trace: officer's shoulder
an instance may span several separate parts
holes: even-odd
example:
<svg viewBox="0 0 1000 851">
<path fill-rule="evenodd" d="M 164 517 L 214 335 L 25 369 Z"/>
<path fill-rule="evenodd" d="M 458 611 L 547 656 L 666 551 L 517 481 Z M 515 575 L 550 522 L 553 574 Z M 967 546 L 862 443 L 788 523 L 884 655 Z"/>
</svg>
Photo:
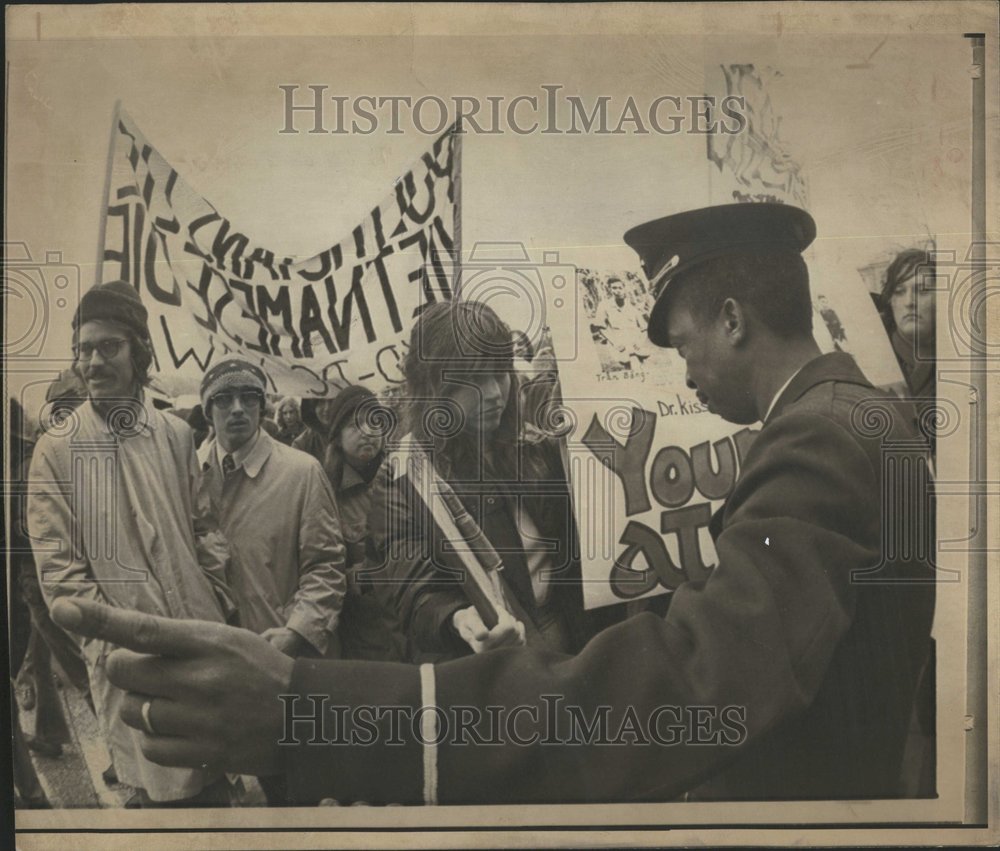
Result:
<svg viewBox="0 0 1000 851">
<path fill-rule="evenodd" d="M 865 405 L 885 406 L 886 394 L 869 385 L 842 381 L 827 381 L 811 387 L 797 399 L 786 406 L 773 422 L 782 422 L 782 429 L 763 429 L 762 435 L 776 440 L 787 436 L 789 428 L 801 432 L 809 431 L 817 442 L 824 443 L 829 437 L 842 447 L 846 446 L 844 437 L 872 459 L 878 452 L 879 441 L 865 429 Z M 759 441 L 762 445 L 771 441 Z"/>
<path fill-rule="evenodd" d="M 809 388 L 798 398 L 788 404 L 783 412 L 785 416 L 793 414 L 818 414 L 840 422 L 850 421 L 851 417 L 857 406 L 868 400 L 878 400 L 882 396 L 875 388 L 854 382 L 838 381 L 825 381 Z"/>
</svg>

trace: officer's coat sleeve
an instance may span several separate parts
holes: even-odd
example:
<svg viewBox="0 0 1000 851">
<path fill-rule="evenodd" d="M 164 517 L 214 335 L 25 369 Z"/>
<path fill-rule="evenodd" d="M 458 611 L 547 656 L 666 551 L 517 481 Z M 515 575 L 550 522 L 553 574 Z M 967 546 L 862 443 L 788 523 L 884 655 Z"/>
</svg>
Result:
<svg viewBox="0 0 1000 851">
<path fill-rule="evenodd" d="M 646 613 L 600 632 L 575 658 L 526 649 L 496 651 L 418 670 L 409 666 L 368 664 L 346 669 L 335 663 L 299 662 L 292 687 L 300 695 L 329 695 L 329 705 L 356 708 L 366 704 L 401 703 L 415 709 L 432 700 L 451 719 L 461 706 L 519 708 L 513 734 L 533 744 L 512 744 L 510 730 L 500 729 L 501 745 L 474 745 L 470 733 L 461 740 L 454 725 L 436 748 L 423 747 L 409 725 L 403 725 L 404 745 L 388 745 L 388 718 L 384 718 L 375 744 L 368 747 L 304 744 L 286 749 L 292 794 L 301 802 L 331 797 L 339 801 L 472 803 L 561 802 L 600 800 L 671 799 L 698 784 L 740 753 L 741 747 L 811 704 L 838 642 L 851 624 L 855 598 L 850 572 L 877 563 L 879 544 L 878 477 L 867 454 L 842 426 L 822 415 L 787 413 L 762 429 L 726 508 L 723 529 L 716 542 L 719 563 L 706 583 L 688 583 L 677 590 L 665 618 Z M 544 744 L 573 736 L 568 711 L 575 711 L 587 724 L 606 711 L 606 738 L 619 744 Z M 700 731 L 669 729 L 699 708 L 707 706 L 716 723 Z M 676 744 L 642 743 L 630 734 L 618 735 L 632 713 L 646 739 L 653 719 L 660 739 Z M 746 732 L 719 727 L 718 718 L 730 706 Z M 716 744 L 689 744 L 692 734 Z M 489 739 L 488 715 L 478 731 Z M 552 705 L 559 707 L 558 722 L 551 724 Z M 659 707 L 677 707 L 681 715 Z"/>
</svg>

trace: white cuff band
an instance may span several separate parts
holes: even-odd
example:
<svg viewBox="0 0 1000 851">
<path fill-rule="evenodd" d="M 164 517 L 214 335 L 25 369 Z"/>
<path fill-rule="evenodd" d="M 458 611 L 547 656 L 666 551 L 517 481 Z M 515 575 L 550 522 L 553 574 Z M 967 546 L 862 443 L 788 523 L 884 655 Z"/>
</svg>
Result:
<svg viewBox="0 0 1000 851">
<path fill-rule="evenodd" d="M 421 718 L 421 736 L 423 747 L 424 801 L 425 805 L 437 805 L 438 786 L 437 745 L 438 738 L 434 668 L 431 663 L 420 664 L 421 696 L 422 711 Z"/>
</svg>

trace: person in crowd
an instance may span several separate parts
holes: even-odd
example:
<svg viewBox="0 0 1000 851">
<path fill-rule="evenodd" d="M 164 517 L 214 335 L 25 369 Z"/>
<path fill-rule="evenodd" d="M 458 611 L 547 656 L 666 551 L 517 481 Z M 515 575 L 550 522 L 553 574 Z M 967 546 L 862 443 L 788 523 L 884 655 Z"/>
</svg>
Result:
<svg viewBox="0 0 1000 851">
<path fill-rule="evenodd" d="M 208 437 L 209 425 L 204 415 L 204 411 L 199 401 L 189 407 L 185 404 L 175 405 L 168 409 L 169 413 L 182 419 L 191 429 L 196 450 L 200 447 Z M 184 398 L 184 402 L 189 401 Z"/>
<path fill-rule="evenodd" d="M 914 402 L 913 417 L 917 431 L 928 441 L 932 460 L 936 453 L 936 418 L 934 412 L 937 400 L 936 381 L 936 265 L 930 250 L 911 248 L 900 252 L 888 266 L 880 293 L 874 299 L 905 382 L 907 394 Z M 932 775 L 934 764 L 934 736 L 936 712 L 936 675 L 932 657 L 922 677 L 917 706 L 916 731 L 922 741 L 925 756 L 923 760 L 924 786 L 929 785 L 925 775 Z"/>
<path fill-rule="evenodd" d="M 329 430 L 334 399 L 330 398 L 307 398 L 302 400 L 300 404 L 301 417 L 304 428 L 297 438 L 293 439 L 292 446 L 311 455 L 323 464 L 329 440 Z"/>
<path fill-rule="evenodd" d="M 11 493 L 9 535 L 11 582 L 7 590 L 11 593 L 7 626 L 10 655 L 11 684 L 11 741 L 15 806 L 29 808 L 48 808 L 49 804 L 32 761 L 29 749 L 51 758 L 61 756 L 63 743 L 68 740 L 68 730 L 53 682 L 48 648 L 42 643 L 23 589 L 23 577 L 34 572 L 27 536 L 23 526 L 24 513 L 22 485 L 25 481 L 34 441 L 20 403 L 12 398 L 9 403 L 7 422 L 10 460 L 8 481 Z M 34 734 L 30 736 L 26 733 L 23 717 L 37 707 Z M 20 595 L 16 595 L 18 585 L 22 586 Z"/>
<path fill-rule="evenodd" d="M 69 738 L 61 702 L 55 684 L 52 660 L 56 660 L 65 682 L 77 688 L 87 702 L 91 702 L 86 666 L 75 640 L 52 622 L 35 573 L 30 543 L 24 524 L 25 492 L 15 485 L 11 506 L 11 563 L 21 606 L 12 607 L 12 621 L 15 625 L 23 623 L 28 627 L 27 642 L 19 649 L 20 665 L 16 667 L 15 692 L 20 708 L 25 711 L 35 710 L 35 733 L 26 740 L 29 749 L 51 758 L 59 757 Z M 11 481 L 26 485 L 36 438 L 29 431 L 23 410 L 17 400 L 10 401 L 11 449 Z M 74 391 L 62 379 L 58 379 L 47 388 L 43 417 L 48 419 L 52 427 L 59 428 L 64 419 L 82 400 L 73 396 Z"/>
<path fill-rule="evenodd" d="M 234 609 L 224 580 L 228 554 L 224 540 L 196 497 L 197 468 L 190 429 L 181 420 L 158 411 L 144 392 L 152 359 L 146 312 L 135 289 L 125 282 L 97 285 L 84 294 L 72 320 L 74 363 L 88 395 L 74 414 L 72 428 L 53 430 L 40 437 L 31 462 L 27 511 L 28 528 L 41 590 L 50 606 L 59 597 L 87 598 L 120 608 L 176 618 L 193 618 L 222 624 Z M 143 757 L 139 735 L 122 722 L 119 713 L 125 695 L 108 681 L 106 663 L 112 645 L 102 640 L 84 640 L 80 646 L 89 674 L 90 690 L 118 778 L 135 789 L 142 805 L 218 805 L 230 802 L 230 785 L 221 772 L 161 767 Z"/>
<path fill-rule="evenodd" d="M 12 688 L 10 695 L 10 716 L 12 724 L 11 746 L 12 750 L 13 803 L 14 809 L 50 809 L 51 805 L 41 784 L 30 754 L 26 735 L 21 725 L 21 712 Z M 18 662 L 16 646 L 12 645 L 12 662 Z"/>
<path fill-rule="evenodd" d="M 280 427 L 276 420 L 276 400 L 271 396 L 265 393 L 265 402 L 260 419 L 260 428 L 273 438 L 277 440 L 280 432 Z"/>
<path fill-rule="evenodd" d="M 270 644 L 290 657 L 338 657 L 338 626 L 346 588 L 343 542 L 332 490 L 321 465 L 306 454 L 281 444 L 261 428 L 267 378 L 260 368 L 239 358 L 221 361 L 206 372 L 201 383 L 202 406 L 213 424 L 215 437 L 198 451 L 203 473 L 202 486 L 230 544 L 232 559 L 228 577 L 240 614 L 240 626 L 262 635 Z M 283 778 L 275 776 L 260 776 L 259 780 L 269 803 L 280 806 L 288 802 Z"/>
<path fill-rule="evenodd" d="M 65 682 L 69 683 L 82 695 L 90 710 L 97 714 L 91 693 L 87 667 L 76 640 L 52 622 L 30 554 L 30 542 L 25 538 L 24 545 L 28 558 L 21 562 L 21 568 L 18 572 L 21 596 L 29 609 L 32 629 L 27 651 L 16 680 L 18 700 L 34 703 L 37 698 L 35 741 L 28 746 L 39 751 L 38 744 L 52 738 L 43 734 L 39 740 L 38 730 L 60 729 L 61 721 L 52 719 L 65 716 L 60 706 L 56 709 L 51 708 L 58 698 L 50 684 L 51 660 L 55 659 Z M 61 373 L 46 389 L 46 405 L 40 416 L 39 433 L 53 429 L 60 430 L 73 427 L 70 416 L 87 398 L 86 386 L 75 369 L 71 368 Z M 109 786 L 120 782 L 112 764 L 102 771 L 102 778 Z M 33 439 L 23 461 L 23 481 L 27 482 L 31 453 L 35 445 Z M 42 745 L 40 752 L 56 755 L 56 748 Z M 57 746 L 60 753 L 67 737 L 59 733 Z M 126 806 L 139 806 L 139 795 L 133 795 Z M 13 528 L 20 528 L 19 522 Z"/>
<path fill-rule="evenodd" d="M 890 264 L 885 274 L 884 282 L 876 303 L 911 398 L 915 401 L 916 409 L 915 415 L 921 432 L 934 446 L 933 417 L 932 412 L 936 402 L 936 359 L 935 264 L 929 251 L 913 248 L 900 252 Z"/>
<path fill-rule="evenodd" d="M 394 609 L 401 619 L 412 661 L 440 660 L 525 642 L 528 631 L 538 643 L 563 651 L 578 650 L 587 634 L 574 542 L 575 528 L 558 443 L 536 430 L 527 433 L 519 406 L 511 332 L 490 307 L 476 302 L 441 302 L 426 308 L 414 325 L 405 367 L 410 435 L 403 440 L 403 456 L 414 446 L 424 447 L 438 474 L 453 490 L 478 529 L 501 557 L 504 589 L 511 617 L 489 630 L 458 580 L 461 568 L 417 487 L 406 474 L 395 477 L 372 512 L 373 534 L 380 564 L 384 564 Z M 470 346 L 467 329 L 476 329 L 476 338 Z"/>
<path fill-rule="evenodd" d="M 537 347 L 533 345 L 524 332 L 516 331 L 511 335 L 514 346 L 514 368 L 517 379 L 517 396 L 525 431 L 553 435 L 558 434 L 566 425 L 560 418 L 562 398 L 557 364 L 552 346 L 549 329 L 545 328 L 540 335 Z"/>
<path fill-rule="evenodd" d="M 275 422 L 278 428 L 276 439 L 286 446 L 291 446 L 303 431 L 305 427 L 302 421 L 299 400 L 295 397 L 288 396 L 281 399 L 275 409 Z"/>
<path fill-rule="evenodd" d="M 933 608 L 933 526 L 921 453 L 910 464 L 882 464 L 882 437 L 898 446 L 916 436 L 906 417 L 880 417 L 881 434 L 852 426 L 855 410 L 885 402 L 845 353 L 821 354 L 813 336 L 808 270 L 800 254 L 816 236 L 812 217 L 791 205 L 758 203 L 717 206 L 674 215 L 632 228 L 624 238 L 639 254 L 655 298 L 648 333 L 653 344 L 674 348 L 686 364 L 688 386 L 708 410 L 736 424 L 763 423 L 729 497 L 711 524 L 718 562 L 707 578 L 677 587 L 664 616 L 645 612 L 601 631 L 576 655 L 532 643 L 420 666 L 373 662 L 289 660 L 255 636 L 212 624 L 177 624 L 84 601 L 63 604 L 54 615 L 64 627 L 124 643 L 112 666 L 116 681 L 132 692 L 124 717 L 138 729 L 144 689 L 153 686 L 155 734 L 142 734 L 147 755 L 167 764 L 217 764 L 232 770 L 284 768 L 293 800 L 458 804 L 693 799 L 742 800 L 887 798 L 901 795 L 903 754 L 919 674 L 927 659 Z M 503 448 L 502 365 L 484 357 L 481 380 L 457 380 L 480 391 L 468 409 L 483 426 L 468 433 L 474 451 L 481 433 Z M 323 707 L 336 706 L 367 746 L 352 746 L 351 731 L 323 729 Z M 591 735 L 566 733 L 570 714 L 585 720 Z M 901 494 L 903 501 L 884 514 L 882 493 Z M 900 543 L 894 553 L 882 552 L 887 533 Z M 452 450 L 442 457 L 454 470 L 460 457 Z M 230 730 L 222 721 L 232 715 L 245 720 Z M 371 706 L 395 711 L 371 715 Z"/>
<path fill-rule="evenodd" d="M 215 436 L 198 451 L 203 473 L 201 486 L 230 545 L 232 560 L 228 578 L 240 613 L 240 625 L 260 634 L 290 657 L 336 655 L 335 637 L 346 584 L 343 541 L 332 490 L 321 465 L 313 459 L 278 442 L 261 428 L 266 376 L 260 368 L 239 358 L 221 361 L 206 372 L 201 383 L 202 406 L 213 424 Z"/>
<path fill-rule="evenodd" d="M 373 493 L 381 484 L 377 478 L 385 458 L 385 433 L 392 416 L 379 403 L 373 391 L 356 384 L 341 390 L 333 399 L 330 414 L 329 440 L 324 465 L 333 488 L 345 543 L 348 588 L 341 617 L 340 635 L 344 659 L 403 659 L 403 637 L 383 591 L 383 574 L 372 568 L 375 556 L 373 540 L 369 528 Z"/>
<path fill-rule="evenodd" d="M 193 432 L 193 437 L 196 449 L 199 449 L 202 445 L 210 436 L 210 425 L 205 415 L 203 407 L 200 403 L 193 407 L 188 416 L 187 421 Z"/>
</svg>

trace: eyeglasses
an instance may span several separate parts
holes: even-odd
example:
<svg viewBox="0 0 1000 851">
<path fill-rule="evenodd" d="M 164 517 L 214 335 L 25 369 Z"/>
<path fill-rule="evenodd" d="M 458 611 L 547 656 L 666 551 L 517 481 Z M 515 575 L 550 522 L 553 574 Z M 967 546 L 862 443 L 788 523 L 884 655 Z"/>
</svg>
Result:
<svg viewBox="0 0 1000 851">
<path fill-rule="evenodd" d="M 92 358 L 95 350 L 101 355 L 102 359 L 107 361 L 117 356 L 122 346 L 129 341 L 124 338 L 111 338 L 100 341 L 96 344 L 88 343 L 83 343 L 73 346 L 73 353 L 76 360 L 81 361 L 88 361 Z"/>
<path fill-rule="evenodd" d="M 211 403 L 221 409 L 226 410 L 232 408 L 236 400 L 238 399 L 242 408 L 249 409 L 255 408 L 263 404 L 263 396 L 257 391 L 250 390 L 237 392 L 231 391 L 224 391 L 216 394 L 211 397 Z"/>
</svg>

